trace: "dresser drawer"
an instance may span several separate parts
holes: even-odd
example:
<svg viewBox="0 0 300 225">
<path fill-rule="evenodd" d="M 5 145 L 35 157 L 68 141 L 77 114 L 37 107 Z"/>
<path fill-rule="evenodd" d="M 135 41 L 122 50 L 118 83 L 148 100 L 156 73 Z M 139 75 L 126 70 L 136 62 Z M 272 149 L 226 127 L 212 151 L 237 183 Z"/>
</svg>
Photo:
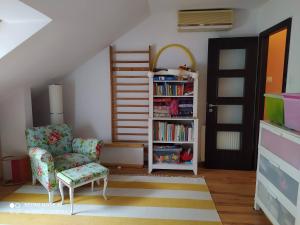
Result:
<svg viewBox="0 0 300 225">
<path fill-rule="evenodd" d="M 284 137 L 279 134 L 276 134 L 276 132 L 269 131 L 269 130 L 263 127 L 261 129 L 261 141 L 260 145 L 272 152 L 279 157 L 296 168 L 300 170 L 300 144 L 298 144 Z"/>
<path fill-rule="evenodd" d="M 268 214 L 267 213 L 271 214 L 273 218 L 277 221 L 279 225 L 295 225 L 295 218 L 277 199 L 277 197 L 270 193 L 264 185 L 259 181 L 258 180 L 257 187 L 257 197 L 268 211 L 264 213 Z"/>
<path fill-rule="evenodd" d="M 279 166 L 272 162 L 264 156 L 260 154 L 259 168 L 259 172 L 271 183 L 288 199 L 296 206 L 297 205 L 298 191 L 299 183 L 285 172 L 281 170 Z"/>
</svg>

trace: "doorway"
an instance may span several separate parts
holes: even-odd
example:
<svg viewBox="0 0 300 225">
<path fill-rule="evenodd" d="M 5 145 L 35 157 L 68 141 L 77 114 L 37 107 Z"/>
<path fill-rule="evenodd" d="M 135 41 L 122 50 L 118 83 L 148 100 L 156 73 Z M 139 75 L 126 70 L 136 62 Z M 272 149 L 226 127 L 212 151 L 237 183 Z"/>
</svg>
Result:
<svg viewBox="0 0 300 225">
<path fill-rule="evenodd" d="M 258 37 L 239 37 L 235 38 L 221 38 L 209 39 L 208 57 L 207 94 L 206 129 L 206 152 L 205 163 L 207 168 L 237 169 L 244 170 L 251 170 L 253 167 L 253 160 L 255 147 L 253 146 L 255 109 L 255 90 L 257 71 Z"/>
<path fill-rule="evenodd" d="M 288 62 L 290 41 L 292 21 L 292 17 L 285 20 L 260 33 L 259 38 L 259 55 L 258 70 L 257 95 L 256 114 L 255 125 L 256 123 L 255 132 L 255 147 L 258 143 L 259 131 L 259 121 L 263 119 L 268 119 L 265 110 L 265 106 L 264 93 L 271 93 L 280 94 L 286 92 L 286 82 L 287 78 Z M 257 146 L 256 151 L 254 162 L 256 168 L 257 156 Z"/>
</svg>

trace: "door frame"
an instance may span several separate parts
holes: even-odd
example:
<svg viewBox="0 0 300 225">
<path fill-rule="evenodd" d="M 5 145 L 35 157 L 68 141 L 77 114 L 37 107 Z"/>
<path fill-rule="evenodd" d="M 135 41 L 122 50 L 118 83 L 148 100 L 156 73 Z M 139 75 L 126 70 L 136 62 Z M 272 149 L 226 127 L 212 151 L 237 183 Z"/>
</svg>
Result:
<svg viewBox="0 0 300 225">
<path fill-rule="evenodd" d="M 283 21 L 263 31 L 259 35 L 259 43 L 258 66 L 258 77 L 256 91 L 257 95 L 256 99 L 255 120 L 255 149 L 254 168 L 258 167 L 257 166 L 257 157 L 258 147 L 257 149 L 259 138 L 259 127 L 260 121 L 263 117 L 264 109 L 264 96 L 266 85 L 267 62 L 268 58 L 268 54 L 269 36 L 273 34 L 281 31 L 287 29 L 286 43 L 284 64 L 283 77 L 282 92 L 286 92 L 286 86 L 288 66 L 289 56 L 290 40 L 291 34 L 292 20 L 291 16 Z"/>
</svg>

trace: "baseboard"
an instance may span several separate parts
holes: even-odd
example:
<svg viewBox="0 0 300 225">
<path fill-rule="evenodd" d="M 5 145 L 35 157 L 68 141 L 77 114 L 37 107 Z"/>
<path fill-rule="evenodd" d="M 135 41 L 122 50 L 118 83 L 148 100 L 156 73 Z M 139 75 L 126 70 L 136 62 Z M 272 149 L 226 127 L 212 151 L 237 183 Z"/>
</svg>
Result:
<svg viewBox="0 0 300 225">
<path fill-rule="evenodd" d="M 131 168 L 144 168 L 144 165 L 136 164 L 124 164 L 108 163 L 101 163 L 101 165 L 109 167 L 116 167 Z"/>
</svg>

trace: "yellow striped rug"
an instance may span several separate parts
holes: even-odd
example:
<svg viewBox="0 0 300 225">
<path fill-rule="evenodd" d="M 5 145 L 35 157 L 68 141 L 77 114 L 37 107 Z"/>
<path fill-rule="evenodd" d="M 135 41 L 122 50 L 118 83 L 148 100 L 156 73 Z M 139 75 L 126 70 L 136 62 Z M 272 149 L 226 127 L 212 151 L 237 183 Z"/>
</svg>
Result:
<svg viewBox="0 0 300 225">
<path fill-rule="evenodd" d="M 56 194 L 54 204 L 47 204 L 48 197 L 45 189 L 40 186 L 25 185 L 20 188 L 0 201 L 0 224 L 27 225 L 51 225 L 55 224 L 70 225 L 84 224 L 93 225 L 203 225 L 222 225 L 204 178 L 172 177 L 142 176 L 110 175 L 109 179 L 107 193 L 108 199 L 106 202 L 102 197 L 102 186 L 95 188 L 93 192 L 88 186 L 75 189 L 74 211 L 75 215 L 70 216 L 70 206 L 68 201 L 67 188 L 65 195 L 66 200 L 64 205 L 60 205 L 60 194 Z"/>
</svg>

